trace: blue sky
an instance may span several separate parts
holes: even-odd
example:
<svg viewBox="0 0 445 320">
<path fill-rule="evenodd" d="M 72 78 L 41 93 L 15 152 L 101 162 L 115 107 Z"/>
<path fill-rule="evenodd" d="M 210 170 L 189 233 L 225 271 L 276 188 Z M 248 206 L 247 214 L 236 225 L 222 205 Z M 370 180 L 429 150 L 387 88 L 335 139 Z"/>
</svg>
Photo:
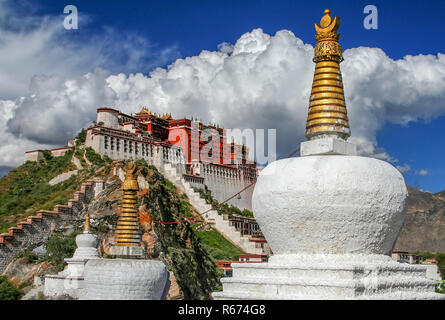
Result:
<svg viewBox="0 0 445 320">
<path fill-rule="evenodd" d="M 227 42 L 233 44 L 245 33 L 261 27 L 266 34 L 273 35 L 280 30 L 290 30 L 305 43 L 315 45 L 313 24 L 319 21 L 325 8 L 330 8 L 333 15 L 341 16 L 341 44 L 344 50 L 361 46 L 381 48 L 392 59 L 401 59 L 408 55 L 445 53 L 445 29 L 443 25 L 443 14 L 445 10 L 445 1 L 270 1 L 256 0 L 230 1 L 135 1 L 91 0 L 73 1 L 49 0 L 38 2 L 19 1 L 26 5 L 20 9 L 21 14 L 37 16 L 62 15 L 64 6 L 70 4 L 77 5 L 81 19 L 88 15 L 88 22 L 81 20 L 78 31 L 64 33 L 64 42 L 76 42 L 87 41 L 96 35 L 102 36 L 107 28 L 111 27 L 119 34 L 113 39 L 119 43 L 120 35 L 135 34 L 148 41 L 154 53 L 169 48 L 169 53 L 166 58 L 158 61 L 152 55 L 142 56 L 142 63 L 132 65 L 115 63 L 107 68 L 112 73 L 142 72 L 146 75 L 157 66 L 165 67 L 177 59 L 197 55 L 203 50 L 216 51 L 218 43 Z M 378 146 L 390 155 L 394 160 L 393 164 L 406 169 L 404 173 L 407 183 L 432 192 L 438 192 L 445 189 L 445 132 L 445 116 L 434 112 L 419 119 L 403 124 L 392 124 L 390 116 L 376 135 Z M 378 8 L 378 30 L 366 30 L 363 26 L 363 8 L 370 3 Z M 420 102 L 418 108 L 424 108 Z"/>
<path fill-rule="evenodd" d="M 272 34 L 281 29 L 290 29 L 305 42 L 315 44 L 313 28 L 307 28 L 317 21 L 324 9 L 329 7 L 333 13 L 341 16 L 342 47 L 373 46 L 381 48 L 393 58 L 400 58 L 407 54 L 434 54 L 443 51 L 445 31 L 442 24 L 445 1 L 356 1 L 305 1 L 287 0 L 273 1 L 269 0 L 181 1 L 137 1 L 105 0 L 87 1 L 67 1 L 77 6 L 80 12 L 86 12 L 92 16 L 93 20 L 88 27 L 92 30 L 97 30 L 109 24 L 119 29 L 136 31 L 161 46 L 178 45 L 182 56 L 196 55 L 203 49 L 214 50 L 218 44 L 224 41 L 234 43 L 244 33 L 260 26 L 266 33 Z M 363 8 L 369 4 L 375 5 L 379 13 L 379 30 L 367 30 L 363 28 Z M 50 0 L 42 2 L 37 10 L 42 13 L 61 14 L 61 0 Z M 79 33 L 86 32 L 80 28 Z"/>
</svg>

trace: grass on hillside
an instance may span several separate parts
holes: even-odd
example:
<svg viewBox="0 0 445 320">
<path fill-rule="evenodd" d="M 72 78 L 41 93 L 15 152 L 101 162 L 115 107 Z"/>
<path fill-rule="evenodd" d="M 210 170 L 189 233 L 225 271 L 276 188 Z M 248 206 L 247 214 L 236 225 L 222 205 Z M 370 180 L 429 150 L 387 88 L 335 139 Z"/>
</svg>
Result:
<svg viewBox="0 0 445 320">
<path fill-rule="evenodd" d="M 81 182 L 79 178 L 74 176 L 63 182 L 53 186 L 47 184 L 51 179 L 64 172 L 77 169 L 71 162 L 72 152 L 68 152 L 63 156 L 54 158 L 46 155 L 45 159 L 37 162 L 27 162 L 0 179 L 0 232 L 5 232 L 7 229 L 15 224 L 17 220 L 30 215 L 39 210 L 51 210 L 57 204 L 65 204 L 71 198 L 73 194 L 80 186 Z"/>
<path fill-rule="evenodd" d="M 238 261 L 240 254 L 246 254 L 234 245 L 220 234 L 217 230 L 213 229 L 208 231 L 196 231 L 195 227 L 195 232 L 202 242 L 207 248 L 211 256 L 215 260 L 227 260 Z"/>
</svg>

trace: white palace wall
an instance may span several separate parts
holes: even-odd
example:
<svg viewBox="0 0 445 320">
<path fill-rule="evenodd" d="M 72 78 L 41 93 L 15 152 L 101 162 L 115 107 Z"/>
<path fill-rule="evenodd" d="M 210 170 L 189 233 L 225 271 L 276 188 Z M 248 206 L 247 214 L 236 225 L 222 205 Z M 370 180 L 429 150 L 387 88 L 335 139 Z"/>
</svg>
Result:
<svg viewBox="0 0 445 320">
<path fill-rule="evenodd" d="M 144 141 L 138 141 L 131 138 L 107 136 L 99 134 L 92 134 L 92 130 L 88 130 L 85 143 L 85 147 L 91 147 L 95 152 L 109 157 L 114 160 L 131 159 L 136 160 L 143 159 L 150 165 L 154 165 L 158 167 L 164 162 L 174 164 L 180 173 L 185 173 L 185 161 L 180 148 L 172 146 L 171 147 L 158 144 L 154 144 Z"/>
<path fill-rule="evenodd" d="M 204 179 L 204 183 L 212 193 L 213 198 L 220 202 L 224 201 L 251 184 L 254 180 L 250 179 L 244 175 L 242 170 L 221 167 L 209 164 L 199 164 L 200 168 L 200 174 Z M 247 189 L 237 196 L 231 199 L 228 203 L 233 205 L 242 210 L 245 209 L 252 210 L 252 204 L 251 200 L 254 187 L 252 186 Z"/>
<path fill-rule="evenodd" d="M 165 163 L 169 163 L 175 166 L 179 174 L 195 188 L 204 188 L 204 183 L 212 193 L 212 196 L 219 202 L 224 201 L 243 189 L 256 180 L 252 175 L 252 171 L 241 166 L 230 168 L 216 165 L 199 163 L 194 165 L 194 173 L 200 175 L 197 177 L 193 177 L 187 174 L 184 157 L 181 148 L 175 146 L 163 144 L 158 141 L 154 140 L 149 136 L 136 134 L 127 130 L 120 125 L 119 120 L 118 113 L 111 110 L 106 109 L 98 113 L 97 123 L 101 123 L 99 127 L 91 128 L 87 131 L 85 146 L 93 149 L 96 153 L 107 156 L 114 160 L 126 160 L 131 158 L 134 160 L 144 159 L 149 165 L 155 165 L 158 169 Z M 254 187 L 252 186 L 227 202 L 242 210 L 245 209 L 252 210 L 252 205 L 251 201 Z M 123 119 L 130 121 L 132 119 Z"/>
</svg>

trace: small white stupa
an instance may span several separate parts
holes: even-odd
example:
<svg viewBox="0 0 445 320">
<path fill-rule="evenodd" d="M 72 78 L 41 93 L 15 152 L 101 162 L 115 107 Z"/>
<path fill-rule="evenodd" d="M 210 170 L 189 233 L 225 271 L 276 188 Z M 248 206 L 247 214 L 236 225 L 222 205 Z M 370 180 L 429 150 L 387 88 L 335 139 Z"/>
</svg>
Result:
<svg viewBox="0 0 445 320">
<path fill-rule="evenodd" d="M 159 261 L 145 259 L 145 251 L 141 244 L 141 235 L 137 205 L 137 192 L 139 188 L 136 171 L 137 167 L 131 159 L 125 169 L 125 179 L 122 186 L 123 194 L 120 213 L 115 234 L 115 244 L 109 252 L 116 258 L 110 259 L 90 260 L 85 267 L 85 278 L 86 298 L 92 300 L 162 300 L 166 298 L 170 286 L 169 273 L 164 263 Z"/>
<path fill-rule="evenodd" d="M 91 259 L 101 259 L 100 255 L 97 249 L 99 242 L 99 238 L 90 232 L 90 217 L 87 211 L 85 218 L 84 232 L 76 236 L 75 240 L 77 247 L 72 258 L 64 259 L 67 263 L 67 267 L 56 275 L 45 275 L 44 296 L 56 298 L 54 297 L 65 295 L 75 298 L 80 299 L 84 298 L 85 294 L 84 278 L 85 264 Z"/>
<path fill-rule="evenodd" d="M 389 257 L 405 219 L 407 204 L 407 190 L 403 177 L 398 170 L 388 163 L 377 159 L 357 156 L 355 145 L 346 141 L 350 135 L 341 74 L 339 65 L 343 58 L 338 35 L 339 17 L 332 19 L 327 9 L 319 25 L 315 24 L 317 44 L 315 48 L 314 60 L 316 64 L 306 130 L 307 141 L 302 143 L 300 149 L 301 157 L 281 160 L 271 163 L 260 174 L 254 190 L 252 202 L 254 214 L 274 254 L 267 263 L 233 263 L 233 277 L 222 279 L 223 291 L 212 294 L 215 299 L 445 299 L 445 295 L 434 293 L 435 282 L 426 278 L 426 268 L 395 262 Z"/>
</svg>

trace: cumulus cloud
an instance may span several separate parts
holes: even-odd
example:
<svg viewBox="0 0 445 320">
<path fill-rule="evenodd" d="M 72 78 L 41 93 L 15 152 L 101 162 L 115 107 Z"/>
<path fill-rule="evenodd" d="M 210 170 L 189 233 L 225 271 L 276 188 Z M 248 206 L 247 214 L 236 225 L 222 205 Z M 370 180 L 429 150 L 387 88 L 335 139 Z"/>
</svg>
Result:
<svg viewBox="0 0 445 320">
<path fill-rule="evenodd" d="M 416 175 L 425 176 L 429 175 L 430 172 L 426 169 L 422 169 L 417 171 L 416 170 Z"/>
<path fill-rule="evenodd" d="M 31 93 L 30 97 L 20 98 L 14 102 L 13 115 L 7 122 L 8 131 L 16 137 L 29 139 L 40 143 L 53 144 L 64 144 L 74 137 L 79 128 L 86 126 L 95 118 L 96 108 L 104 104 L 111 104 L 114 100 L 115 92 L 104 84 L 107 75 L 105 71 L 98 69 L 93 73 L 89 73 L 74 80 L 62 80 L 57 76 L 36 76 L 32 79 L 30 89 Z"/>
<path fill-rule="evenodd" d="M 411 166 L 407 164 L 403 164 L 405 165 L 397 165 L 396 167 L 402 174 L 406 174 L 407 173 L 411 170 Z"/>
<path fill-rule="evenodd" d="M 0 98 L 13 99 L 19 96 L 28 94 L 30 79 L 36 75 L 56 75 L 65 79 L 81 76 L 99 67 L 114 72 L 131 72 L 148 71 L 157 66 L 165 64 L 178 56 L 178 52 L 174 46 L 162 49 L 158 48 L 148 40 L 133 33 L 123 33 L 110 27 L 104 26 L 102 30 L 92 33 L 85 31 L 92 19 L 87 13 L 79 11 L 79 30 L 64 30 L 63 23 L 62 5 L 60 15 L 36 15 L 32 13 L 39 4 L 31 3 L 0 0 Z"/>
<path fill-rule="evenodd" d="M 68 80 L 55 77 L 34 77 L 31 87 L 31 95 L 12 101 L 12 115 L 7 123 L 8 132 L 14 136 L 42 143 L 65 144 L 82 125 L 95 120 L 95 109 L 102 105 L 113 106 L 127 113 L 135 112 L 143 105 L 156 112 L 171 112 L 174 117 L 197 117 L 206 122 L 215 122 L 227 128 L 276 128 L 278 157 L 286 156 L 296 149 L 304 138 L 305 124 L 314 66 L 312 61 L 313 47 L 299 39 L 290 31 L 282 30 L 271 36 L 258 29 L 243 34 L 234 45 L 222 44 L 217 51 L 202 51 L 199 55 L 177 60 L 166 68 L 157 68 L 148 75 L 141 73 L 121 73 L 108 75 L 100 70 Z M 430 119 L 445 113 L 445 54 L 409 56 L 396 60 L 389 58 L 381 49 L 361 47 L 344 51 L 345 61 L 341 64 L 352 135 L 351 140 L 358 144 L 361 153 L 396 162 L 387 152 L 378 146 L 375 133 L 388 121 L 403 124 L 423 118 Z M 410 171 L 410 165 L 401 165 L 398 170 Z M 33 119 L 41 119 L 43 125 L 33 124 Z"/>
<path fill-rule="evenodd" d="M 51 147 L 51 145 L 37 143 L 26 138 L 17 137 L 11 133 L 3 131 L 7 125 L 7 121 L 12 118 L 17 107 L 14 101 L 0 101 L 0 126 L 1 130 L 0 137 L 0 167 L 1 175 L 11 167 L 15 167 L 23 162 L 25 150 L 44 149 Z"/>
</svg>

